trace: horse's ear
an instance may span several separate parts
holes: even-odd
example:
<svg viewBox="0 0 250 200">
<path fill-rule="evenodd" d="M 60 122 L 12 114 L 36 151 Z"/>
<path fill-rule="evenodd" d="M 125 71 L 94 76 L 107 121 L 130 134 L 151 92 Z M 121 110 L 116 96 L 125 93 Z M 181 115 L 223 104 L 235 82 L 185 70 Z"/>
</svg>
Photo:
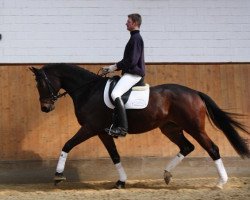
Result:
<svg viewBox="0 0 250 200">
<path fill-rule="evenodd" d="M 30 70 L 36 75 L 38 71 L 38 69 L 34 67 L 29 67 L 29 71 Z"/>
</svg>

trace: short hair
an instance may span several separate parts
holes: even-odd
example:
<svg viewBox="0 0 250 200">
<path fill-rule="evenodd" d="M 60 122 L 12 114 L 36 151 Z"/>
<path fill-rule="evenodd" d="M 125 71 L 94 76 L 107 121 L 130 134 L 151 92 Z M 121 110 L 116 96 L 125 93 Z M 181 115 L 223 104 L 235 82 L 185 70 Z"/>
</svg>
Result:
<svg viewBox="0 0 250 200">
<path fill-rule="evenodd" d="M 132 13 L 134 14 L 129 14 L 128 17 L 129 18 L 134 22 L 136 22 L 140 28 L 142 21 L 141 15 L 137 13 Z"/>
</svg>

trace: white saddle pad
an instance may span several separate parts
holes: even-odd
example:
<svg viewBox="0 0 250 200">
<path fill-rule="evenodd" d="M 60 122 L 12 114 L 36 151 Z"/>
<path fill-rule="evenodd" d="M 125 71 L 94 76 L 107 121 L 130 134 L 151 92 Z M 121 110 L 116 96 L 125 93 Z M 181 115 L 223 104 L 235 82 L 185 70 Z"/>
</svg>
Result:
<svg viewBox="0 0 250 200">
<path fill-rule="evenodd" d="M 147 107 L 149 99 L 149 90 L 150 92 L 149 85 L 147 84 L 144 86 L 137 86 L 133 87 L 131 93 L 127 102 L 125 105 L 125 108 L 128 109 L 142 109 L 146 107 Z M 104 92 L 104 101 L 106 106 L 112 109 L 116 108 L 115 107 L 111 102 L 108 94 L 111 81 L 112 80 L 108 80 L 105 87 Z"/>
</svg>

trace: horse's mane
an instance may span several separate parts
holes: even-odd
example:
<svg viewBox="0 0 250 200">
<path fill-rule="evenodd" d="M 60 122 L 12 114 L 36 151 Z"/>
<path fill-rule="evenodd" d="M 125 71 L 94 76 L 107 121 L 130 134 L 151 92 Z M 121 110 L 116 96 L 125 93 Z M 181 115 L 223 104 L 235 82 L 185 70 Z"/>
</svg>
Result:
<svg viewBox="0 0 250 200">
<path fill-rule="evenodd" d="M 88 76 L 86 77 L 96 78 L 100 77 L 100 76 L 79 66 L 74 64 L 62 63 L 50 63 L 52 64 L 48 64 L 44 65 L 43 69 L 46 70 L 51 70 L 58 69 L 63 71 L 69 74 L 76 74 L 84 77 Z"/>
</svg>

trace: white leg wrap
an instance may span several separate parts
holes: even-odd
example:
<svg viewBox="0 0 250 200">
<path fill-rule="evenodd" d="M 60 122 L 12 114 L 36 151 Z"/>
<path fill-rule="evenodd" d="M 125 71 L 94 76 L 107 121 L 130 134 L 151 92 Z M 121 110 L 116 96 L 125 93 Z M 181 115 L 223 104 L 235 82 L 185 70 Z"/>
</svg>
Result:
<svg viewBox="0 0 250 200">
<path fill-rule="evenodd" d="M 65 167 L 65 163 L 67 158 L 68 153 L 62 151 L 59 158 L 56 170 L 56 172 L 61 173 L 63 172 Z"/>
<path fill-rule="evenodd" d="M 217 171 L 219 175 L 219 181 L 217 185 L 217 187 L 222 188 L 225 183 L 227 182 L 228 178 L 228 176 L 223 164 L 222 160 L 220 159 L 216 160 L 215 159 L 215 163 L 217 170 Z"/>
<path fill-rule="evenodd" d="M 181 162 L 184 158 L 184 156 L 180 153 L 178 153 L 176 157 L 171 160 L 170 163 L 169 162 L 165 169 L 166 171 L 171 172 L 180 162 L 181 164 Z"/>
<path fill-rule="evenodd" d="M 119 163 L 115 164 L 117 170 L 119 174 L 120 179 L 119 177 L 119 179 L 120 181 L 125 182 L 127 180 L 127 176 L 122 165 L 120 164 L 122 163 Z"/>
</svg>

